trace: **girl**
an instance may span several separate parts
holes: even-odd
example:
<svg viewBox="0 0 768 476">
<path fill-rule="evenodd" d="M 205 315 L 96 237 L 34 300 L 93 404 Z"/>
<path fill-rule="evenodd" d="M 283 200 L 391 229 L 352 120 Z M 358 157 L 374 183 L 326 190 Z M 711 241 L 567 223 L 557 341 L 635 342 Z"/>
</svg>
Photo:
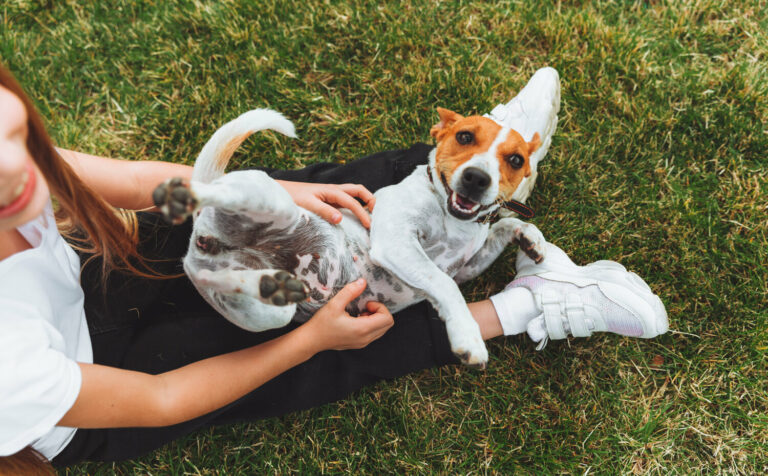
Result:
<svg viewBox="0 0 768 476">
<path fill-rule="evenodd" d="M 119 161 L 54 149 L 33 106 L 7 71 L 0 68 L 0 363 L 0 457 L 0 472 L 38 465 L 33 450 L 60 467 L 85 460 L 112 461 L 136 457 L 198 428 L 277 415 L 337 400 L 367 384 L 422 369 L 457 362 L 450 351 L 443 324 L 424 301 L 393 316 L 382 304 L 370 302 L 367 315 L 353 319 L 343 309 L 365 289 L 364 281 L 349 284 L 306 323 L 262 333 L 243 332 L 215 313 L 180 273 L 180 261 L 188 244 L 191 224 L 170 228 L 152 212 L 123 212 L 151 208 L 151 189 L 171 176 L 189 176 L 192 168 L 171 163 Z M 527 331 L 535 341 L 606 331 L 638 337 L 653 337 L 667 331 L 664 307 L 642 280 L 616 263 L 602 261 L 583 267 L 575 266 L 560 249 L 548 243 L 547 258 L 538 266 L 519 253 L 518 278 L 500 295 L 469 305 L 485 339 Z M 318 164 L 299 171 L 269 171 L 285 187 L 298 204 L 335 223 L 342 218 L 336 206 L 350 208 L 366 227 L 371 219 L 355 198 L 373 206 L 372 190 L 401 180 L 426 159 L 430 147 L 420 143 L 409 149 L 378 154 L 346 165 Z"/>
</svg>

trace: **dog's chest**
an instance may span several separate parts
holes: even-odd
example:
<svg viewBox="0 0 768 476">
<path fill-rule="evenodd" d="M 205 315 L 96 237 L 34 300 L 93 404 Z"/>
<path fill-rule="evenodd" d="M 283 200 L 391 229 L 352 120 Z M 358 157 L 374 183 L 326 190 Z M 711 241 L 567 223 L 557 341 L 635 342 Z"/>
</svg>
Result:
<svg viewBox="0 0 768 476">
<path fill-rule="evenodd" d="M 446 217 L 442 216 L 437 219 L 427 220 L 421 226 L 419 232 L 419 240 L 427 256 L 443 271 L 451 277 L 455 276 L 459 269 L 471 259 L 483 245 L 488 236 L 488 226 L 471 222 L 467 223 L 457 223 L 453 221 L 446 223 Z"/>
</svg>

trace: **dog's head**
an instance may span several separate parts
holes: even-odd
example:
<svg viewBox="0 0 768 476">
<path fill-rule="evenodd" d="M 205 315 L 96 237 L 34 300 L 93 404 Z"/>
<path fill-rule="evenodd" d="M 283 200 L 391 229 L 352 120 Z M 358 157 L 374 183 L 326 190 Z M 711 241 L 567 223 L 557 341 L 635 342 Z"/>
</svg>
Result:
<svg viewBox="0 0 768 476">
<path fill-rule="evenodd" d="M 440 194 L 444 192 L 448 213 L 461 220 L 475 219 L 479 215 L 492 212 L 504 201 L 525 198 L 516 196 L 516 192 L 524 193 L 521 184 L 531 176 L 529 157 L 540 145 L 540 136 L 536 132 L 530 142 L 526 142 L 518 132 L 500 125 L 491 119 L 480 116 L 464 117 L 448 109 L 437 108 L 441 121 L 431 128 L 430 134 L 438 141 L 430 163 L 434 180 L 440 180 L 443 188 L 436 184 Z"/>
</svg>

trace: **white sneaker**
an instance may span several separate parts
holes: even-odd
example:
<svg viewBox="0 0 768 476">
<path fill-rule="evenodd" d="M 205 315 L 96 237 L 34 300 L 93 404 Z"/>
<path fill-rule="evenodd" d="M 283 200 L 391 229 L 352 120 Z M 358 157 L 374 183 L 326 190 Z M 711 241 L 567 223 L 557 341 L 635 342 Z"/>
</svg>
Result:
<svg viewBox="0 0 768 476">
<path fill-rule="evenodd" d="M 517 258 L 517 276 L 507 287 L 525 287 L 532 293 L 541 314 L 528 323 L 527 331 L 532 340 L 540 343 L 536 350 L 542 349 L 549 339 L 565 339 L 569 334 L 575 337 L 589 337 L 594 332 L 610 332 L 630 337 L 653 338 L 668 331 L 668 319 L 663 303 L 639 276 L 626 270 L 621 264 L 611 261 L 598 261 L 585 266 L 577 266 L 559 247 L 546 242 L 546 260 L 538 264 L 519 251 Z"/>
<path fill-rule="evenodd" d="M 507 104 L 499 104 L 490 113 L 485 116 L 505 127 L 509 127 L 519 132 L 526 141 L 530 141 L 535 133 L 539 133 L 541 140 L 541 146 L 530 156 L 531 172 L 536 174 L 538 162 L 545 157 L 556 129 L 557 117 L 560 107 L 560 85 L 559 76 L 556 70 L 550 67 L 546 67 L 536 71 L 524 88 Z"/>
</svg>

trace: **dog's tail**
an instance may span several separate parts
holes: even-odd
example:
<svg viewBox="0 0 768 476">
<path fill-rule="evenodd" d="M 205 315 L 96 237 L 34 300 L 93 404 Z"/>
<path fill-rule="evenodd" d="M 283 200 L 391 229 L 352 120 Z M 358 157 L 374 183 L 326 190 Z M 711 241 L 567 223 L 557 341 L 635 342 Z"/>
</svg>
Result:
<svg viewBox="0 0 768 476">
<path fill-rule="evenodd" d="M 268 109 L 257 109 L 246 112 L 217 130 L 204 146 L 197 158 L 193 168 L 192 180 L 208 183 L 223 175 L 229 161 L 234 152 L 246 138 L 258 131 L 267 129 L 274 130 L 292 138 L 296 138 L 294 124 L 278 112 Z"/>
</svg>

